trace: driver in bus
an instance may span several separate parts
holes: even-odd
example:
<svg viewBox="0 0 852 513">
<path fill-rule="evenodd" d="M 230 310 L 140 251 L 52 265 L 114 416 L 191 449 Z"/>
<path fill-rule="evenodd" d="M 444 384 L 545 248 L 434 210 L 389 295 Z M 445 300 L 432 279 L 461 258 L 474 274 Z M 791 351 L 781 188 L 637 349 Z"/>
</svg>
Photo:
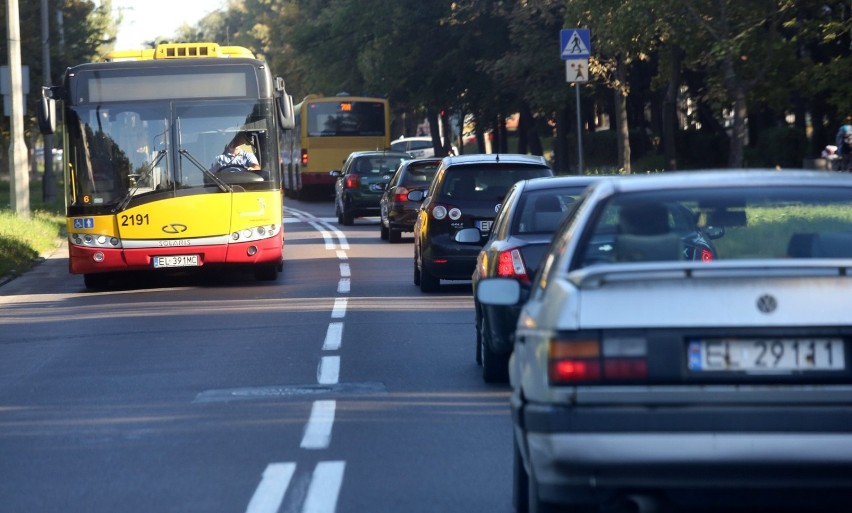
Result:
<svg viewBox="0 0 852 513">
<path fill-rule="evenodd" d="M 210 168 L 210 172 L 216 172 L 228 168 L 239 168 L 256 171 L 260 170 L 259 161 L 252 151 L 247 150 L 250 145 L 250 138 L 246 133 L 240 132 L 227 144 L 222 154 L 216 157 Z"/>
</svg>

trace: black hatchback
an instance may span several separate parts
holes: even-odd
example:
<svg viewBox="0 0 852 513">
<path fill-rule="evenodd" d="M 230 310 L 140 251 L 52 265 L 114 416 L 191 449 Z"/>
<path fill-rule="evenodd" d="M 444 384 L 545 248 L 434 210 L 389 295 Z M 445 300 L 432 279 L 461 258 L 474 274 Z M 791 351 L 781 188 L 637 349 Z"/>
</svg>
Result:
<svg viewBox="0 0 852 513">
<path fill-rule="evenodd" d="M 542 157 L 512 154 L 479 154 L 475 155 L 451 156 L 443 158 L 434 179 L 423 200 L 414 229 L 414 283 L 425 293 L 439 290 L 440 280 L 470 280 L 480 250 L 490 233 L 493 220 L 511 186 L 517 181 L 554 175 Z M 415 191 L 408 196 L 418 200 L 421 193 Z"/>
</svg>

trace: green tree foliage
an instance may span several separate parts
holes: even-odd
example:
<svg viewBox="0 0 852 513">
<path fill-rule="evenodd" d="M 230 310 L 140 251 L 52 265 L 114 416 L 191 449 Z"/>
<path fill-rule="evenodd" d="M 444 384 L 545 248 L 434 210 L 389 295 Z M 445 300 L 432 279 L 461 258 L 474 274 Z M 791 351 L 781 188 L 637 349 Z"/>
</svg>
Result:
<svg viewBox="0 0 852 513">
<path fill-rule="evenodd" d="M 51 75 L 49 83 L 58 85 L 66 68 L 78 64 L 95 60 L 114 42 L 116 22 L 112 17 L 110 0 L 103 0 L 98 4 L 88 0 L 49 0 L 48 5 L 49 12 Z M 40 87 L 44 82 L 44 65 L 42 61 L 41 2 L 35 0 L 28 2 L 19 2 L 19 21 L 21 29 L 21 64 L 29 67 L 29 93 L 26 99 L 25 140 L 30 141 L 36 128 L 35 107 L 40 94 Z M 7 149 L 9 138 L 9 118 L 4 116 L 0 120 L 0 146 Z M 5 64 L 8 53 L 7 40 L 4 36 L 0 41 L 0 54 Z M 3 174 L 8 173 L 7 152 L 0 152 L 0 166 Z M 5 1 L 0 10 L 0 23 L 5 34 L 7 23 Z"/>
</svg>

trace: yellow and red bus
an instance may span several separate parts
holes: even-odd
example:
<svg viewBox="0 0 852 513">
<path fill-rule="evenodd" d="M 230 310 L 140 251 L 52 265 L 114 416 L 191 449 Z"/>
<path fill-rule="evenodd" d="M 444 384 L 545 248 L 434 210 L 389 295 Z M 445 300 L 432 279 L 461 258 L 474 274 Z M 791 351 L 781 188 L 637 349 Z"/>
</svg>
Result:
<svg viewBox="0 0 852 513">
<path fill-rule="evenodd" d="M 297 130 L 285 138 L 282 144 L 282 161 L 284 165 L 284 187 L 286 195 L 299 198 L 304 192 L 329 193 L 333 191 L 335 179 L 329 172 L 339 169 L 352 151 L 388 149 L 390 144 L 390 115 L 388 101 L 382 98 L 342 95 L 331 97 L 310 95 L 295 107 Z"/>
<path fill-rule="evenodd" d="M 280 77 L 273 77 L 266 63 L 253 57 L 246 48 L 206 43 L 160 44 L 156 49 L 112 52 L 102 62 L 81 64 L 67 69 L 61 86 L 44 87 L 39 119 L 43 133 L 56 129 L 56 109 L 62 109 L 65 190 L 70 273 L 83 275 L 87 288 L 104 288 L 115 273 L 140 270 L 190 269 L 212 266 L 248 266 L 259 280 L 276 280 L 283 263 L 283 241 L 281 176 L 279 154 L 279 131 L 294 128 L 293 104 Z M 243 166 L 218 167 L 217 158 L 237 140 L 242 146 L 233 152 L 244 154 Z"/>
</svg>

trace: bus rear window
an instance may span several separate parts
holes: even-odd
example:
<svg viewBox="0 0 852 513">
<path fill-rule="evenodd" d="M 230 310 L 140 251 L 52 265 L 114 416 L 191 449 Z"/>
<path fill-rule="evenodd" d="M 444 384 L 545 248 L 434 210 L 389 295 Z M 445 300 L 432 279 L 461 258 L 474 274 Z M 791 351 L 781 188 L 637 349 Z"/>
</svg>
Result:
<svg viewBox="0 0 852 513">
<path fill-rule="evenodd" d="M 309 103 L 307 111 L 308 135 L 315 137 L 352 136 L 383 136 L 385 132 L 385 121 L 384 104 L 380 102 L 356 101 L 344 101 Z"/>
</svg>

